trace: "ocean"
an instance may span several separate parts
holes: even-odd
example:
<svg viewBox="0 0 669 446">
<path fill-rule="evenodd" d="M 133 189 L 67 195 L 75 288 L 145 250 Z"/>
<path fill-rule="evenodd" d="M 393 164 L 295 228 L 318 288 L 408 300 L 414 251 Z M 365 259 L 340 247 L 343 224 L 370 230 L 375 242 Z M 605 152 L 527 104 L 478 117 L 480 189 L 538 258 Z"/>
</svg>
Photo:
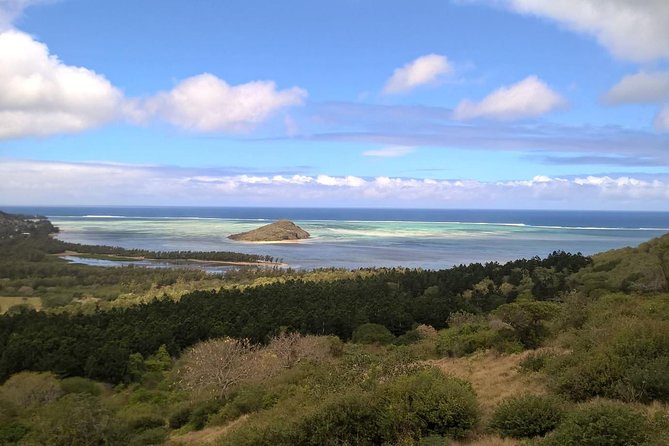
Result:
<svg viewBox="0 0 669 446">
<path fill-rule="evenodd" d="M 669 212 L 490 210 L 363 209 L 323 208 L 123 207 L 4 207 L 4 211 L 46 215 L 61 231 L 57 238 L 70 242 L 107 245 L 155 250 L 172 250 L 233 251 L 274 256 L 294 268 L 312 268 L 331 267 L 348 268 L 397 266 L 436 269 L 474 262 L 503 261 L 536 256 L 545 256 L 554 251 L 580 252 L 587 255 L 615 248 L 633 246 L 669 231 Z M 295 244 L 255 244 L 231 241 L 228 235 L 253 229 L 279 219 L 290 219 L 312 234 L 312 238 Z"/>
</svg>

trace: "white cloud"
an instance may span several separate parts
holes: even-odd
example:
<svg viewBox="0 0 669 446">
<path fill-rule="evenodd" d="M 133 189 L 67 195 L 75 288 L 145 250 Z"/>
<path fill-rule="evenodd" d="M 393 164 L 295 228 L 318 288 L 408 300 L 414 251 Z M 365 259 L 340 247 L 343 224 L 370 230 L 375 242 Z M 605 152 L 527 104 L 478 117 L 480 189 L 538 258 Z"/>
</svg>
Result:
<svg viewBox="0 0 669 446">
<path fill-rule="evenodd" d="M 363 156 L 372 157 L 399 157 L 407 155 L 415 151 L 415 147 L 401 146 L 391 146 L 383 148 L 364 151 L 362 154 Z"/>
<path fill-rule="evenodd" d="M 570 29 L 594 36 L 598 42 L 618 58 L 638 62 L 642 62 L 669 58 L 669 1 L 665 0 L 502 0 L 502 3 L 507 5 L 516 12 L 544 17 L 556 21 Z"/>
<path fill-rule="evenodd" d="M 665 105 L 658 113 L 655 118 L 654 122 L 655 128 L 661 131 L 669 132 L 669 105 Z"/>
<path fill-rule="evenodd" d="M 478 102 L 463 100 L 454 111 L 454 119 L 463 120 L 481 117 L 502 120 L 511 120 L 536 117 L 560 108 L 566 104 L 565 100 L 542 81 L 535 76 L 530 76 L 512 86 L 504 86 L 496 90 Z"/>
<path fill-rule="evenodd" d="M 157 114 L 175 126 L 199 132 L 248 131 L 266 119 L 274 112 L 283 108 L 302 104 L 307 95 L 305 90 L 295 87 L 284 90 L 277 90 L 274 81 L 255 81 L 234 86 L 228 84 L 223 80 L 211 74 L 206 73 L 183 80 L 171 91 L 160 93 L 147 101 L 147 108 L 151 114 Z"/>
<path fill-rule="evenodd" d="M 13 23 L 23 12 L 27 8 L 32 5 L 45 2 L 47 0 L 0 0 L 0 32 L 11 29 Z"/>
<path fill-rule="evenodd" d="M 395 94 L 407 92 L 417 87 L 436 83 L 445 75 L 452 73 L 453 69 L 446 56 L 434 54 L 429 54 L 418 58 L 400 68 L 396 69 L 390 79 L 386 83 L 382 93 L 389 94 Z"/>
<path fill-rule="evenodd" d="M 527 180 L 501 181 L 453 180 L 388 177 L 363 178 L 354 176 L 298 175 L 217 174 L 210 169 L 194 169 L 100 163 L 84 163 L 8 160 L 1 160 L 0 170 L 3 186 L 0 190 L 0 203 L 7 205 L 71 204 L 168 205 L 239 205 L 310 206 L 341 205 L 417 207 L 517 207 L 519 203 L 528 208 L 604 209 L 625 207 L 631 209 L 669 209 L 669 180 L 662 176 L 637 177 L 596 175 L 572 178 L 562 178 L 539 175 Z"/>
<path fill-rule="evenodd" d="M 608 104 L 649 103 L 656 103 L 669 99 L 669 71 L 642 72 L 626 76 L 608 91 L 603 98 L 603 101 Z M 669 28 L 669 23 L 666 24 Z"/>
<path fill-rule="evenodd" d="M 0 139 L 78 132 L 98 126 L 117 117 L 123 99 L 121 92 L 102 76 L 86 68 L 66 65 L 55 56 L 49 54 L 47 46 L 35 40 L 27 34 L 13 30 L 0 33 L 0 109 Z"/>
</svg>

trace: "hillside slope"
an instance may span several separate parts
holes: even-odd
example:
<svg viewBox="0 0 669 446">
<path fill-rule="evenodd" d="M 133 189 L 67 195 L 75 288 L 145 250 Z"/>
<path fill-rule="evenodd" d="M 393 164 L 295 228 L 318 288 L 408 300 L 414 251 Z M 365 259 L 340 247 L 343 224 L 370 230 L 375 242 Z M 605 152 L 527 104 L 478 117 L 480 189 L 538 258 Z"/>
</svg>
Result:
<svg viewBox="0 0 669 446">
<path fill-rule="evenodd" d="M 589 293 L 595 290 L 622 291 L 656 292 L 669 290 L 669 233 L 641 244 L 634 248 L 625 248 L 612 250 L 592 256 L 593 263 L 589 266 L 584 268 L 572 276 L 574 286 L 585 293 Z"/>
</svg>

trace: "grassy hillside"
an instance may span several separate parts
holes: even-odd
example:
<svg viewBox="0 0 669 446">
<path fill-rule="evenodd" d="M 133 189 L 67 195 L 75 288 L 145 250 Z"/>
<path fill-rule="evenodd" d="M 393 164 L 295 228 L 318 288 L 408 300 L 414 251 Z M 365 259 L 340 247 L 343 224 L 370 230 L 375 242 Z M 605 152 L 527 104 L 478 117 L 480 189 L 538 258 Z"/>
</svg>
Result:
<svg viewBox="0 0 669 446">
<path fill-rule="evenodd" d="M 634 248 L 628 248 L 612 250 L 592 256 L 593 263 L 573 276 L 573 284 L 580 291 L 586 294 L 605 291 L 646 292 L 669 291 L 669 233 L 661 237 L 653 239 Z"/>
<path fill-rule="evenodd" d="M 61 445 L 84 444 L 131 445 L 163 444 L 178 445 L 487 445 L 669 445 L 669 295 L 665 273 L 669 256 L 669 235 L 632 248 L 611 251 L 588 258 L 558 252 L 546 259 L 521 260 L 504 264 L 468 265 L 441 271 L 386 270 L 351 272 L 325 271 L 297 278 L 279 274 L 238 279 L 246 285 L 185 294 L 178 302 L 164 301 L 88 314 L 46 314 L 17 309 L 12 316 L 0 316 L 1 369 L 7 378 L 0 387 L 0 445 Z"/>
</svg>

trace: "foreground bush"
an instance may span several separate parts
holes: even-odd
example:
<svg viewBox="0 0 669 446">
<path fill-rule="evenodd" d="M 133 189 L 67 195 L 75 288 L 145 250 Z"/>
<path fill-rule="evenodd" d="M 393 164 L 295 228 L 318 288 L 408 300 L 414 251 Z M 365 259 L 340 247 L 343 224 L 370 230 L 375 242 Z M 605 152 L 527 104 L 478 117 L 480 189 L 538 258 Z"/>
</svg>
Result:
<svg viewBox="0 0 669 446">
<path fill-rule="evenodd" d="M 397 438 L 400 434 L 410 432 L 416 438 L 434 434 L 457 438 L 462 438 L 475 427 L 479 420 L 479 409 L 475 394 L 469 384 L 463 381 L 445 376 L 436 369 L 426 369 L 415 374 L 398 378 L 379 390 L 381 418 L 386 429 L 391 432 L 391 436 Z"/>
<path fill-rule="evenodd" d="M 491 423 L 491 427 L 496 430 L 504 437 L 520 438 L 542 436 L 556 428 L 562 419 L 564 411 L 564 403 L 554 396 L 536 395 L 527 395 L 505 400 L 495 410 Z"/>
<path fill-rule="evenodd" d="M 539 444 L 543 446 L 634 446 L 643 444 L 648 438 L 648 422 L 645 415 L 639 411 L 625 404 L 612 401 L 594 401 L 583 404 L 565 417 L 565 419 L 555 431 Z"/>
<path fill-rule="evenodd" d="M 226 436 L 223 444 L 239 446 L 250 445 L 294 446 L 303 445 L 348 445 L 415 444 L 422 437 L 433 435 L 454 438 L 462 438 L 474 428 L 479 420 L 479 411 L 475 394 L 467 383 L 443 375 L 437 370 L 428 369 L 394 379 L 370 391 L 353 388 L 339 394 L 333 394 L 309 405 L 286 402 L 252 420 Z"/>
<path fill-rule="evenodd" d="M 548 370 L 553 380 L 553 385 L 556 390 L 578 401 L 598 396 L 626 401 L 637 401 L 646 403 L 655 400 L 669 402 L 669 321 L 626 319 L 617 319 L 607 327 L 583 332 L 572 354 L 558 358 Z"/>
<path fill-rule="evenodd" d="M 480 350 L 494 349 L 499 352 L 511 353 L 515 352 L 522 351 L 523 347 L 517 340 L 513 329 L 506 324 L 498 324 L 497 321 L 492 323 L 484 322 L 469 322 L 440 331 L 438 335 L 436 345 L 437 351 L 441 356 L 460 357 L 465 356 Z"/>
<path fill-rule="evenodd" d="M 123 445 L 127 444 L 126 432 L 121 428 L 120 424 L 107 409 L 102 406 L 97 398 L 87 394 L 69 394 L 59 400 L 43 406 L 32 420 L 31 430 L 28 436 L 28 444 L 50 446 L 66 446 Z"/>
</svg>

